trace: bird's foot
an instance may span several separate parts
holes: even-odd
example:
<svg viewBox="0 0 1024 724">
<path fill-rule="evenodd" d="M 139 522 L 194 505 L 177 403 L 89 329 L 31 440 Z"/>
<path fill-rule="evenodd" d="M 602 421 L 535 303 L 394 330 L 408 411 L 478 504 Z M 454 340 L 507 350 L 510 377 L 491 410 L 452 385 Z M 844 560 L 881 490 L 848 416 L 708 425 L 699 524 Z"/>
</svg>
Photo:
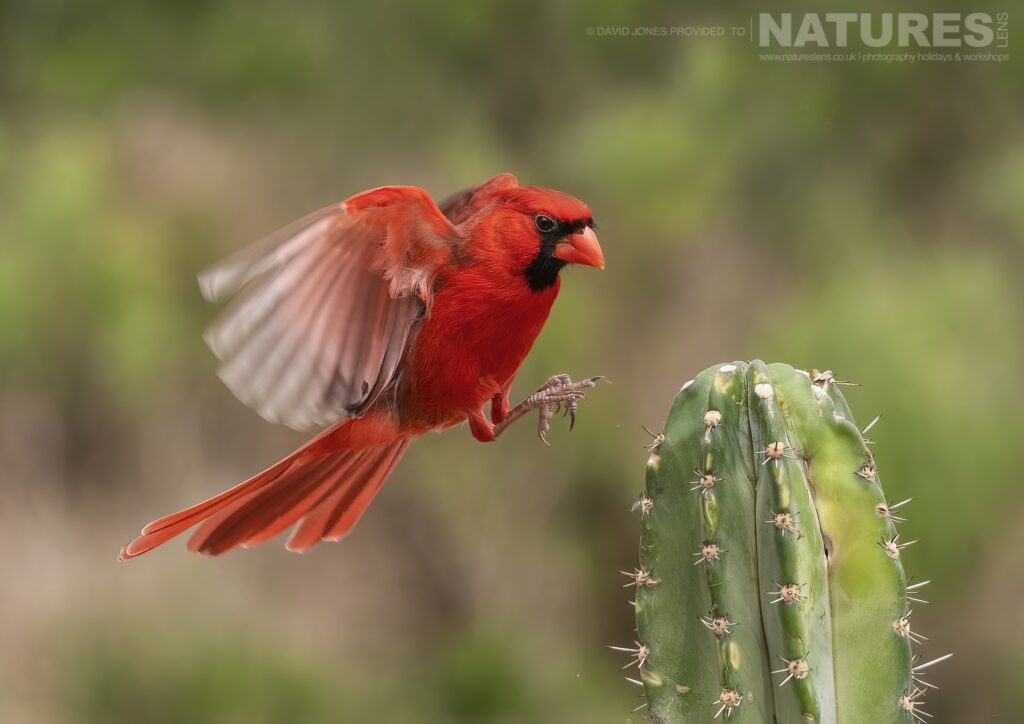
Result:
<svg viewBox="0 0 1024 724">
<path fill-rule="evenodd" d="M 492 439 L 500 435 L 514 422 L 527 413 L 535 409 L 539 410 L 538 433 L 542 441 L 548 444 L 546 434 L 550 427 L 550 420 L 559 410 L 570 417 L 570 431 L 573 427 L 579 401 L 586 398 L 585 389 L 593 387 L 601 380 L 605 380 L 604 376 L 597 376 L 574 382 L 567 374 L 553 375 L 535 392 L 510 410 L 500 422 L 494 426 Z"/>
<path fill-rule="evenodd" d="M 536 408 L 539 412 L 538 427 L 538 435 L 545 444 L 549 444 L 546 435 L 550 428 L 550 419 L 560 411 L 571 419 L 569 429 L 573 429 L 579 401 L 586 398 L 585 389 L 593 387 L 605 377 L 597 376 L 574 382 L 567 374 L 559 374 L 551 377 L 538 390 L 517 406 L 523 408 L 521 414 Z"/>
</svg>

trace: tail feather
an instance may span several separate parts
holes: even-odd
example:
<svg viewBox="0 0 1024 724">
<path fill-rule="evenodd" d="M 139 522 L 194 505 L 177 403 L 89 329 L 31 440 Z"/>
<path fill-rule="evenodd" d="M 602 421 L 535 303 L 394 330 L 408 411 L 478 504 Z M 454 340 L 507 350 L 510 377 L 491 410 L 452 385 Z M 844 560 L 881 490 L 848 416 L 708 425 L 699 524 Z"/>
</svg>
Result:
<svg viewBox="0 0 1024 724">
<path fill-rule="evenodd" d="M 142 529 L 141 535 L 121 548 L 119 560 L 127 560 L 141 555 L 173 538 L 216 513 L 240 498 L 264 487 L 280 477 L 294 462 L 294 456 L 290 456 L 249 479 L 220 494 L 198 504 L 151 522 Z"/>
<path fill-rule="evenodd" d="M 296 527 L 285 544 L 287 549 L 299 552 L 303 551 L 315 545 L 326 537 L 326 533 L 330 527 L 329 521 L 335 516 L 335 511 L 340 507 L 347 507 L 348 503 L 352 496 L 351 486 L 337 485 L 315 508 L 302 518 L 301 522 Z"/>
<path fill-rule="evenodd" d="M 377 465 L 368 472 L 361 485 L 352 487 L 349 491 L 349 495 L 336 507 L 329 520 L 330 526 L 323 535 L 323 540 L 338 541 L 351 530 L 377 493 L 379 489 L 398 463 L 407 443 L 390 450 L 388 455 L 382 455 Z"/>
<path fill-rule="evenodd" d="M 274 484 L 251 492 L 202 522 L 189 540 L 187 548 L 191 551 L 213 556 L 225 552 L 266 528 L 274 526 L 281 517 L 286 517 L 295 507 L 301 507 L 307 498 L 315 496 L 324 477 L 335 466 L 342 455 L 326 455 L 293 467 L 277 479 Z"/>
<path fill-rule="evenodd" d="M 201 524 L 189 541 L 188 549 L 214 557 L 241 545 L 249 546 L 266 541 L 298 523 L 286 546 L 293 551 L 306 550 L 322 540 L 335 540 L 351 529 L 396 465 L 408 444 L 407 438 L 377 447 L 337 451 L 310 458 L 301 455 L 309 449 L 301 449 L 263 472 L 226 492 L 192 507 L 157 520 L 144 527 L 142 535 L 121 549 L 120 559 L 126 560 L 147 552 L 196 525 Z"/>
<path fill-rule="evenodd" d="M 316 510 L 339 488 L 344 489 L 349 471 L 361 456 L 357 454 L 342 457 L 337 464 L 325 471 L 321 479 L 321 484 L 317 485 L 315 490 L 285 515 L 281 516 L 276 522 L 251 536 L 242 543 L 242 547 L 250 547 L 274 538 L 297 522 L 312 514 L 311 511 Z"/>
<path fill-rule="evenodd" d="M 288 539 L 286 546 L 289 550 L 300 552 L 308 549 L 323 540 L 337 541 L 349 532 L 369 505 L 379 489 L 399 462 L 409 442 L 406 438 L 389 448 L 377 448 L 380 454 L 360 460 L 358 469 L 354 469 L 343 484 L 338 485 L 304 517 Z"/>
<path fill-rule="evenodd" d="M 271 482 L 286 470 L 293 462 L 293 458 L 289 456 L 249 479 L 218 495 L 194 506 L 164 517 L 150 523 L 141 530 L 144 535 L 157 533 L 184 523 L 188 523 L 185 529 L 205 518 L 210 514 L 242 496 L 255 490 Z"/>
</svg>

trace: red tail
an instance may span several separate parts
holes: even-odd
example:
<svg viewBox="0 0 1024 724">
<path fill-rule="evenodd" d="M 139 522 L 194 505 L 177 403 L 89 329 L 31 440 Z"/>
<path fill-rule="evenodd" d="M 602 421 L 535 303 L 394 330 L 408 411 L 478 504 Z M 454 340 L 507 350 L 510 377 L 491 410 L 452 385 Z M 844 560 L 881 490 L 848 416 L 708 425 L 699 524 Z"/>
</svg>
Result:
<svg viewBox="0 0 1024 724">
<path fill-rule="evenodd" d="M 311 445 L 303 447 L 261 473 L 229 490 L 202 503 L 152 522 L 142 530 L 142 535 L 121 549 L 120 559 L 125 560 L 141 555 L 202 522 L 189 541 L 188 549 L 214 557 L 240 545 L 249 546 L 268 540 L 298 522 L 286 545 L 292 551 L 303 551 L 323 540 L 338 540 L 352 528 L 399 461 L 409 442 L 406 437 L 382 446 L 332 452 L 311 456 Z"/>
</svg>

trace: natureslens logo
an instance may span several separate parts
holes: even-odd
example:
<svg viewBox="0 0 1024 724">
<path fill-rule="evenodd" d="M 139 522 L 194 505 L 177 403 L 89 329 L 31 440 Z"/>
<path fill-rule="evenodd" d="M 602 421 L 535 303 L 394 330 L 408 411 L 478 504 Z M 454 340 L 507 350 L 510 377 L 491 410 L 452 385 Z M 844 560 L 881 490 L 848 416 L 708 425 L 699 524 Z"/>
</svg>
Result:
<svg viewBox="0 0 1024 724">
<path fill-rule="evenodd" d="M 757 26 L 756 41 L 760 47 L 802 48 L 806 47 L 841 48 L 857 43 L 870 48 L 883 48 L 894 44 L 901 48 L 1007 48 L 1009 40 L 1009 21 L 1007 12 L 990 13 L 868 13 L 760 13 L 756 18 Z"/>
<path fill-rule="evenodd" d="M 742 22 L 683 26 L 590 26 L 585 29 L 587 37 L 626 42 L 644 39 L 656 42 L 675 41 L 693 43 L 716 42 L 743 42 L 756 50 L 759 60 L 765 62 L 885 63 L 1009 63 L 1009 13 L 1005 11 L 959 13 L 881 12 L 761 13 L 744 18 Z"/>
</svg>

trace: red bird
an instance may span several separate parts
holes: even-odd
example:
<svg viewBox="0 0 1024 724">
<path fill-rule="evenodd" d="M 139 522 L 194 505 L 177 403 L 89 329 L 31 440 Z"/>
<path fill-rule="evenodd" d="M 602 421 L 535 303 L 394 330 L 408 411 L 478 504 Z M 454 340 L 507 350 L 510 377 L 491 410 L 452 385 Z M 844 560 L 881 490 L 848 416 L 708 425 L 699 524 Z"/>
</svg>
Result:
<svg viewBox="0 0 1024 724">
<path fill-rule="evenodd" d="M 515 418 L 539 408 L 542 439 L 552 413 L 561 405 L 574 415 L 577 401 L 600 377 L 574 382 L 565 375 L 557 375 L 510 412 L 509 394 L 514 376 L 546 320 L 560 286 L 559 272 L 567 263 L 605 267 L 588 205 L 562 192 L 518 184 L 514 176 L 505 173 L 437 204 L 422 188 L 390 186 L 367 191 L 313 213 L 200 276 L 203 295 L 214 302 L 239 294 L 206 336 L 211 349 L 223 362 L 219 375 L 237 397 L 269 420 L 300 429 L 331 426 L 280 462 L 216 497 L 150 523 L 120 554 L 121 560 L 135 558 L 200 523 L 187 547 L 208 556 L 263 542 L 294 526 L 286 547 L 301 552 L 324 540 L 338 540 L 352 528 L 415 437 L 466 422 L 477 441 L 492 442 Z"/>
</svg>

